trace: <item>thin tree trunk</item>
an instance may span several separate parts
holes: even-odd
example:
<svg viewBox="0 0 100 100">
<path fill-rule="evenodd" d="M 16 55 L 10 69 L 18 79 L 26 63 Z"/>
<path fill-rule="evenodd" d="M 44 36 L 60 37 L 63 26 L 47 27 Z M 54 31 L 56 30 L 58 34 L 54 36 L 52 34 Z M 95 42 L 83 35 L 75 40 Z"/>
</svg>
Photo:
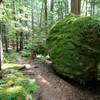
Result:
<svg viewBox="0 0 100 100">
<path fill-rule="evenodd" d="M 69 12 L 69 7 L 68 0 L 65 0 L 65 14 L 66 16 Z"/>
<path fill-rule="evenodd" d="M 47 15 L 48 17 L 47 10 L 47 0 L 45 0 L 44 5 L 45 3 L 45 31 L 47 34 Z"/>
<path fill-rule="evenodd" d="M 4 25 L 5 29 L 3 32 L 4 32 L 4 37 L 5 49 L 7 53 L 8 51 L 9 44 L 8 46 L 9 43 L 7 35 L 7 25 L 6 24 Z"/>
<path fill-rule="evenodd" d="M 23 50 L 23 32 L 21 32 L 20 35 L 20 50 Z"/>
<path fill-rule="evenodd" d="M 67 8 L 66 6 L 67 12 L 68 14 L 69 12 L 69 2 L 70 1 L 66 0 L 66 4 Z"/>
<path fill-rule="evenodd" d="M 5 47 L 5 51 L 8 52 L 8 43 L 7 36 L 4 36 Z"/>
<path fill-rule="evenodd" d="M 15 50 L 15 42 L 16 41 L 12 40 L 12 49 Z"/>
<path fill-rule="evenodd" d="M 95 13 L 95 0 L 93 0 L 93 17 Z"/>
<path fill-rule="evenodd" d="M 51 26 L 53 23 L 53 17 L 54 5 L 54 0 L 51 0 L 51 9 L 50 7 L 51 15 Z"/>
<path fill-rule="evenodd" d="M 65 3 L 65 15 L 67 15 L 67 0 L 65 0 L 64 5 Z"/>
<path fill-rule="evenodd" d="M 2 77 L 2 72 L 1 74 L 2 66 L 3 56 L 3 52 L 2 45 L 1 34 L 0 36 L 0 80 Z"/>
<path fill-rule="evenodd" d="M 8 52 L 8 42 L 7 33 L 7 29 L 5 24 L 5 30 L 4 39 L 5 47 L 5 51 Z"/>
<path fill-rule="evenodd" d="M 87 16 L 87 10 L 88 0 L 86 0 L 86 11 L 85 16 Z"/>
<path fill-rule="evenodd" d="M 43 3 L 42 1 L 42 5 L 40 18 L 40 26 L 39 24 L 40 28 L 42 24 L 43 12 Z"/>
<path fill-rule="evenodd" d="M 51 6 L 50 11 L 53 12 L 54 8 L 54 0 L 51 0 Z"/>
<path fill-rule="evenodd" d="M 2 24 L 1 25 L 0 23 L 1 27 L 0 31 L 1 29 L 0 34 L 0 79 L 2 79 L 2 72 L 1 74 L 2 67 L 2 63 L 3 57 L 2 56 L 3 54 L 2 43 L 1 37 L 2 33 Z M 2 1 L 4 0 L 0 0 L 0 4 Z"/>
<path fill-rule="evenodd" d="M 59 15 L 61 15 L 59 11 L 58 11 L 57 15 L 58 13 L 58 20 L 61 16 Z M 56 5 L 61 6 L 60 3 L 60 1 L 56 2 L 59 4 Z"/>
<path fill-rule="evenodd" d="M 18 37 L 18 33 L 16 33 L 16 51 L 19 51 L 19 44 Z"/>
<path fill-rule="evenodd" d="M 63 14 L 63 10 L 62 5 L 63 7 L 63 1 L 61 1 L 61 16 L 62 20 L 64 16 Z"/>
<path fill-rule="evenodd" d="M 90 0 L 90 8 L 91 6 L 90 14 L 92 17 L 92 7 L 93 9 L 92 4 L 92 0 Z"/>
<path fill-rule="evenodd" d="M 33 4 L 33 0 L 31 0 L 31 8 L 32 20 L 32 30 L 34 36 L 34 14 L 33 16 L 34 11 Z"/>
</svg>

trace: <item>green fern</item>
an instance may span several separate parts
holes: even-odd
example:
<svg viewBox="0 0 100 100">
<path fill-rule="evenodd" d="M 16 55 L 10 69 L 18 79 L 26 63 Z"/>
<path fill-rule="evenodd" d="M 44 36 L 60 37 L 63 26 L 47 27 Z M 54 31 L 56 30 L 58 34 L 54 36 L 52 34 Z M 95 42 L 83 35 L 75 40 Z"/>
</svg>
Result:
<svg viewBox="0 0 100 100">
<path fill-rule="evenodd" d="M 5 82 L 6 83 L 2 83 L 0 86 L 0 100 L 26 100 L 26 97 L 32 93 L 34 93 L 38 91 L 39 90 L 39 86 L 35 84 L 37 83 L 36 82 L 35 79 L 30 79 L 30 78 L 25 76 L 21 73 L 14 73 L 16 74 L 12 74 L 2 80 L 1 82 Z"/>
</svg>

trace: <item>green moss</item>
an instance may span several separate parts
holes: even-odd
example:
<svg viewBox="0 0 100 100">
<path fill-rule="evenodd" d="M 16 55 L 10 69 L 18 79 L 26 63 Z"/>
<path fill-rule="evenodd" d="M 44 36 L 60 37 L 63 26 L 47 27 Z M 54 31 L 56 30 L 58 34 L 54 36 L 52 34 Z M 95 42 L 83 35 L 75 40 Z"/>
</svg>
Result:
<svg viewBox="0 0 100 100">
<path fill-rule="evenodd" d="M 92 17 L 83 17 L 77 16 L 73 14 L 69 14 L 71 15 L 65 16 L 67 17 L 57 22 L 52 28 L 49 32 L 47 40 L 48 49 L 51 59 L 53 63 L 53 67 L 57 73 L 73 79 L 81 83 L 85 83 L 94 79 L 97 77 L 98 65 L 100 58 L 100 21 Z"/>
<path fill-rule="evenodd" d="M 3 89 L 5 88 L 0 89 L 0 100 L 25 100 L 27 94 L 25 92 L 24 88 L 20 86 L 14 86 L 12 87 L 7 88 Z"/>
<path fill-rule="evenodd" d="M 0 100 L 26 100 L 26 97 L 32 93 L 33 93 L 37 92 L 39 88 L 36 84 L 34 79 L 31 79 L 25 76 L 24 76 L 20 73 L 14 73 L 16 74 L 12 74 L 2 80 L 3 82 L 0 86 Z"/>
</svg>

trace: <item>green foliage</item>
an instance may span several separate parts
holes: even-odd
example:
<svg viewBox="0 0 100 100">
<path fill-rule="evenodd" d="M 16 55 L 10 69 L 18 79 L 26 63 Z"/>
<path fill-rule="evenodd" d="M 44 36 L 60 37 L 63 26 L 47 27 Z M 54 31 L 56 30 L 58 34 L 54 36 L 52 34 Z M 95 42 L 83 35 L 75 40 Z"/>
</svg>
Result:
<svg viewBox="0 0 100 100">
<path fill-rule="evenodd" d="M 17 69 L 17 66 L 19 68 L 23 65 L 21 65 L 17 63 L 5 63 L 4 62 L 3 67 L 4 70 L 9 69 L 11 68 L 12 70 L 12 68 Z"/>
<path fill-rule="evenodd" d="M 31 50 L 25 49 L 22 51 L 21 52 L 21 56 L 25 58 L 29 58 L 31 55 L 36 54 L 37 54 L 37 58 L 42 61 L 45 61 L 47 58 L 46 54 L 47 56 L 47 48 L 43 45 L 37 44 L 35 45 L 32 47 L 31 46 Z"/>
<path fill-rule="evenodd" d="M 25 69 L 23 66 L 15 66 L 13 67 L 9 66 L 8 68 L 4 69 L 4 71 L 8 72 L 11 71 L 9 72 L 19 71 Z"/>
<path fill-rule="evenodd" d="M 21 56 L 24 57 L 30 57 L 31 53 L 30 50 L 24 49 L 25 50 L 21 51 Z"/>
<path fill-rule="evenodd" d="M 12 62 L 16 62 L 17 58 L 19 54 L 15 52 L 11 51 L 9 52 L 4 52 L 4 62 L 7 63 Z"/>
<path fill-rule="evenodd" d="M 24 76 L 20 73 L 14 73 L 16 74 L 12 74 L 2 80 L 3 81 L 6 83 L 0 85 L 0 100 L 26 100 L 26 97 L 32 93 L 34 93 L 38 91 L 39 87 L 40 86 L 37 86 L 34 79 L 31 79 L 25 76 Z"/>
<path fill-rule="evenodd" d="M 35 54 L 39 54 L 46 55 L 47 53 L 47 49 L 45 45 L 39 43 L 35 45 L 34 46 L 32 50 L 32 52 L 37 53 Z"/>
<path fill-rule="evenodd" d="M 48 48 L 51 59 L 53 62 L 54 70 L 58 73 L 62 75 L 73 79 L 81 83 L 85 83 L 92 80 L 97 78 L 98 69 L 98 65 L 100 58 L 100 38 L 99 40 L 100 34 L 100 21 L 92 17 L 83 17 L 77 16 L 73 14 L 69 14 L 71 15 L 65 16 L 67 17 L 59 21 L 53 26 L 48 35 L 47 44 L 48 44 Z"/>
<path fill-rule="evenodd" d="M 16 62 L 17 58 L 19 54 L 15 52 L 9 51 L 11 52 L 4 52 L 4 62 L 7 63 L 12 62 Z"/>
<path fill-rule="evenodd" d="M 47 62 L 45 61 L 49 59 L 49 55 L 45 56 L 44 56 L 40 54 L 39 56 L 38 54 L 36 58 L 41 61 L 43 62 Z"/>
<path fill-rule="evenodd" d="M 41 55 L 46 56 L 47 54 L 47 48 L 45 44 L 39 43 L 33 43 L 31 47 L 24 47 L 26 48 L 22 51 L 21 52 L 21 56 L 24 57 L 29 57 L 33 54 Z"/>
</svg>

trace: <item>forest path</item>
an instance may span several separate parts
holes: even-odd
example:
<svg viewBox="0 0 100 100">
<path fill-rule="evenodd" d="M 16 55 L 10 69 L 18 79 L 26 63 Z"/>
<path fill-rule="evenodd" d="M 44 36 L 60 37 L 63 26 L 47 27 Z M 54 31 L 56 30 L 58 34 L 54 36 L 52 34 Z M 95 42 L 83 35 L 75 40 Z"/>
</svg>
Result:
<svg viewBox="0 0 100 100">
<path fill-rule="evenodd" d="M 51 68 L 50 64 L 44 63 L 38 62 L 40 61 L 35 60 L 31 62 L 27 61 L 19 60 L 19 63 L 28 66 L 28 69 L 24 71 L 24 74 L 28 75 L 32 78 L 34 78 L 38 81 L 37 82 L 40 86 L 40 98 L 37 99 L 40 100 L 100 100 L 100 88 L 98 92 L 94 91 L 95 92 L 91 91 L 90 91 L 86 89 L 79 88 L 74 85 L 71 85 L 69 82 L 65 81 L 58 76 L 54 74 Z"/>
</svg>

